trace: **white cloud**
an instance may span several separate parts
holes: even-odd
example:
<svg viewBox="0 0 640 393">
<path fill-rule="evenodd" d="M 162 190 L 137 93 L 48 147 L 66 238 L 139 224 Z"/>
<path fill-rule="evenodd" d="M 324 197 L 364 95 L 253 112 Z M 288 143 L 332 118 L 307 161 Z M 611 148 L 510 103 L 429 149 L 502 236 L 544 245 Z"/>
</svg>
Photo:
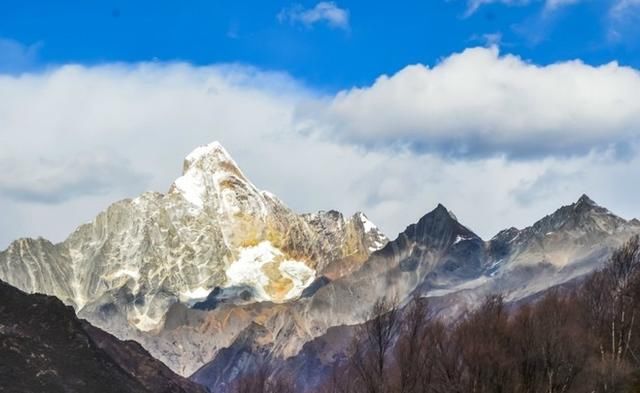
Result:
<svg viewBox="0 0 640 393">
<path fill-rule="evenodd" d="M 546 13 L 554 12 L 561 8 L 582 2 L 585 0 L 546 0 L 542 1 L 536 0 L 467 0 L 467 8 L 465 16 L 470 16 L 476 12 L 481 7 L 485 5 L 497 3 L 509 6 L 525 6 L 534 3 L 539 2 L 543 4 L 543 12 Z M 634 0 L 614 0 L 617 1 L 636 1 Z"/>
<path fill-rule="evenodd" d="M 469 42 L 475 44 L 479 43 L 487 47 L 496 47 L 505 46 L 502 44 L 503 38 L 502 32 L 493 32 L 495 33 L 475 34 L 470 37 Z"/>
<path fill-rule="evenodd" d="M 561 7 L 572 5 L 580 2 L 583 0 L 546 0 L 545 4 L 545 8 L 548 10 L 555 10 Z"/>
<path fill-rule="evenodd" d="M 614 0 L 608 14 L 607 25 L 607 38 L 609 42 L 615 44 L 623 42 L 629 42 L 635 45 L 637 41 L 636 39 L 638 32 L 638 22 L 640 22 L 640 14 L 637 12 L 640 7 L 640 0 Z"/>
<path fill-rule="evenodd" d="M 334 28 L 349 29 L 349 11 L 340 7 L 334 2 L 325 2 L 323 1 L 316 4 L 313 8 L 305 9 L 301 5 L 297 5 L 281 10 L 277 17 L 280 22 L 288 21 L 291 23 L 299 23 L 307 27 L 311 27 L 316 24 L 323 22 Z"/>
<path fill-rule="evenodd" d="M 119 187 L 127 190 L 132 186 L 137 187 L 145 185 L 145 176 L 130 169 L 127 164 L 127 160 L 113 153 L 99 152 L 82 152 L 70 157 L 42 158 L 19 156 L 0 158 L 0 194 L 10 199 L 47 204 L 64 202 L 85 195 L 101 195 Z"/>
<path fill-rule="evenodd" d="M 39 42 L 31 45 L 26 45 L 14 40 L 0 37 L 0 72 L 11 73 L 21 72 L 27 70 L 33 66 L 37 59 L 38 53 L 43 44 Z"/>
<path fill-rule="evenodd" d="M 499 3 L 508 6 L 521 6 L 529 4 L 532 0 L 467 0 L 467 9 L 465 15 L 467 17 L 473 14 L 481 7 L 488 4 Z M 552 1 L 554 0 L 547 0 Z"/>
<path fill-rule="evenodd" d="M 0 176 L 1 248 L 15 237 L 41 235 L 57 241 L 118 199 L 135 196 L 144 190 L 165 191 L 180 173 L 184 156 L 198 145 L 219 139 L 258 187 L 272 191 L 299 212 L 334 208 L 349 214 L 361 209 L 392 237 L 441 202 L 454 211 L 460 220 L 487 238 L 506 226 L 525 226 L 585 192 L 614 211 L 629 217 L 638 215 L 637 199 L 640 157 L 633 143 L 622 161 L 612 149 L 595 150 L 590 147 L 610 144 L 599 127 L 609 131 L 612 143 L 620 139 L 619 124 L 627 120 L 625 100 L 607 107 L 613 117 L 604 116 L 600 101 L 590 96 L 591 89 L 599 90 L 602 97 L 621 97 L 634 83 L 637 72 L 613 65 L 593 69 L 575 62 L 542 68 L 483 49 L 452 56 L 432 70 L 416 65 L 369 87 L 344 92 L 336 96 L 322 96 L 286 76 L 238 66 L 196 67 L 184 64 L 105 65 L 92 67 L 65 66 L 38 73 L 0 77 L 0 172 L 7 171 Z M 470 159 L 402 147 L 367 149 L 364 144 L 378 145 L 409 137 L 428 142 L 421 132 L 408 132 L 407 124 L 424 125 L 425 112 L 429 116 L 431 139 L 442 141 L 468 123 L 483 129 L 484 133 L 458 133 L 457 139 L 474 138 L 487 147 Z M 582 154 L 566 157 L 546 139 L 541 124 L 569 124 L 566 134 L 552 133 L 547 137 Z M 527 140 L 539 154 L 535 158 L 512 160 L 503 151 L 525 149 Z M 424 110 L 421 94 L 434 88 L 439 107 Z M 337 119 L 342 119 L 341 130 L 347 134 L 340 139 L 332 138 Z M 560 97 L 548 97 L 551 82 L 559 84 Z M 581 129 L 584 117 L 599 124 Z M 92 175 L 101 178 L 98 184 L 88 181 Z M 573 121 L 564 119 L 571 112 Z M 308 108 L 318 109 L 315 116 Z"/>
<path fill-rule="evenodd" d="M 632 11 L 632 9 L 640 5 L 640 0 L 615 0 L 610 10 L 610 13 L 613 18 L 624 18 L 629 17 L 628 12 Z"/>
<path fill-rule="evenodd" d="M 403 142 L 421 150 L 442 152 L 455 156 L 487 156 L 499 154 L 523 158 L 549 155 L 586 153 L 593 149 L 605 149 L 613 145 L 623 146 L 640 135 L 640 74 L 637 70 L 612 63 L 596 67 L 573 61 L 538 67 L 512 55 L 499 56 L 497 48 L 471 48 L 451 56 L 432 68 L 421 65 L 408 66 L 392 76 L 380 76 L 372 86 L 343 90 L 321 107 L 313 107 L 299 115 L 316 129 L 322 129 L 333 137 L 367 146 Z M 325 111 L 318 121 L 318 111 Z"/>
<path fill-rule="evenodd" d="M 608 11 L 602 16 L 602 20 L 597 22 L 605 26 L 605 37 L 602 37 L 610 43 L 618 43 L 627 40 L 635 44 L 635 36 L 637 36 L 637 23 L 640 18 L 637 12 L 637 7 L 640 6 L 640 0 L 606 0 L 603 2 Z M 548 24 L 553 22 L 552 16 L 559 10 L 574 5 L 585 2 L 585 0 L 473 0 L 467 0 L 467 6 L 464 17 L 468 17 L 472 15 L 480 8 L 485 5 L 498 3 L 507 6 L 524 6 L 537 3 L 543 4 L 541 12 L 532 19 L 525 21 L 525 24 L 531 24 L 535 25 L 535 35 L 529 38 L 535 41 L 539 41 L 549 28 Z"/>
<path fill-rule="evenodd" d="M 501 33 L 499 32 L 495 32 L 497 33 L 493 33 L 483 34 L 482 37 L 484 39 L 485 43 L 486 46 L 491 47 L 496 46 L 500 46 L 501 43 L 503 38 Z"/>
</svg>

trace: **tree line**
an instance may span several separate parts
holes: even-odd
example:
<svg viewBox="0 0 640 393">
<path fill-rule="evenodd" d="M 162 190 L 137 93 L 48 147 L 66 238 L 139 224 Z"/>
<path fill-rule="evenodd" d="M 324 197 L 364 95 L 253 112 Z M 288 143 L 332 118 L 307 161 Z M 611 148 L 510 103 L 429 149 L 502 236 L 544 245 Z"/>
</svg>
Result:
<svg viewBox="0 0 640 393">
<path fill-rule="evenodd" d="M 335 366 L 320 393 L 640 393 L 640 238 L 635 236 L 613 253 L 604 268 L 588 276 L 577 288 L 570 290 L 551 290 L 538 301 L 509 309 L 500 295 L 490 296 L 480 306 L 457 322 L 447 324 L 431 316 L 427 299 L 417 297 L 401 309 L 394 300 L 380 299 L 372 309 L 370 321 L 358 327 L 346 359 Z M 291 393 L 306 389 L 295 389 L 292 381 L 269 372 L 267 366 L 237 381 L 235 387 L 236 393 Z"/>
</svg>

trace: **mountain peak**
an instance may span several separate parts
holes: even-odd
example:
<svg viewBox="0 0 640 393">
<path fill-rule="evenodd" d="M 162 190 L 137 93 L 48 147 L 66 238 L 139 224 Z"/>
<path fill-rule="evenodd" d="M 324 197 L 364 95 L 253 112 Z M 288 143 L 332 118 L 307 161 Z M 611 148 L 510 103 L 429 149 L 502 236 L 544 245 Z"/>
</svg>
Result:
<svg viewBox="0 0 640 393">
<path fill-rule="evenodd" d="M 583 232 L 587 231 L 591 232 L 614 233 L 620 226 L 626 224 L 625 220 L 615 215 L 605 208 L 599 205 L 584 193 L 577 201 L 569 205 L 565 205 L 533 224 L 533 226 L 526 228 L 523 231 L 527 233 L 534 233 L 540 237 L 544 237 L 551 233 L 562 231 L 566 232 L 575 231 Z"/>
<path fill-rule="evenodd" d="M 220 193 L 224 190 L 245 194 L 251 194 L 257 198 L 262 199 L 254 185 L 247 179 L 226 149 L 218 142 L 214 142 L 198 147 L 185 157 L 183 168 L 183 175 L 174 182 L 170 191 L 179 193 L 196 208 L 196 212 L 203 208 L 206 201 L 216 194 L 220 198 Z"/>
<path fill-rule="evenodd" d="M 594 213 L 605 214 L 611 214 L 609 210 L 599 205 L 584 193 L 575 203 L 570 206 L 572 208 L 573 214 L 582 215 L 589 215 Z"/>
<path fill-rule="evenodd" d="M 425 244 L 437 245 L 442 246 L 449 245 L 459 239 L 480 239 L 477 235 L 458 222 L 454 215 L 443 204 L 438 204 L 436 208 L 424 216 L 415 224 L 410 225 L 403 233 L 410 238 Z"/>
<path fill-rule="evenodd" d="M 215 141 L 209 144 L 200 146 L 196 148 L 190 153 L 186 157 L 184 161 L 183 174 L 195 167 L 199 167 L 200 169 L 212 172 L 216 172 L 221 170 L 230 171 L 239 177 L 244 178 L 238 166 L 225 148 L 218 142 Z"/>
<path fill-rule="evenodd" d="M 437 207 L 430 213 L 428 214 L 432 214 L 436 216 L 440 216 L 451 219 L 458 222 L 457 218 L 452 211 L 446 208 L 443 204 L 439 203 L 438 203 Z"/>
<path fill-rule="evenodd" d="M 597 206 L 597 202 L 596 204 L 588 195 L 584 194 L 582 194 L 575 204 L 578 205 L 582 205 Z"/>
</svg>

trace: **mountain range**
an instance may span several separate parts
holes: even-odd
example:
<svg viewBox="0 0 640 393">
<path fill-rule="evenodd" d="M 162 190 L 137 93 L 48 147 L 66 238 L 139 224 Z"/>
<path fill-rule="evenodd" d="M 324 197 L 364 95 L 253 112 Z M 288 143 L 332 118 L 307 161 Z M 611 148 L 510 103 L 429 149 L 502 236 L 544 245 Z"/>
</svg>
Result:
<svg viewBox="0 0 640 393">
<path fill-rule="evenodd" d="M 362 212 L 349 217 L 333 211 L 298 215 L 272 194 L 255 188 L 221 144 L 214 143 L 196 149 L 184 159 L 183 175 L 174 182 L 167 193 L 145 193 L 136 198 L 117 202 L 57 245 L 43 239 L 18 239 L 0 254 L 0 279 L 26 292 L 49 294 L 72 306 L 81 318 L 121 339 L 134 340 L 175 372 L 215 391 L 223 391 L 236 378 L 268 358 L 274 372 L 289 374 L 306 387 L 314 386 L 345 353 L 354 327 L 367 321 L 374 303 L 382 298 L 395 299 L 401 306 L 417 296 L 429 298 L 435 317 L 454 321 L 491 294 L 502 293 L 506 301 L 514 304 L 532 299 L 551 288 L 574 283 L 602 266 L 613 250 L 640 231 L 640 221 L 620 218 L 585 195 L 524 229 L 508 228 L 485 241 L 464 225 L 443 204 L 437 207 L 390 241 Z"/>
</svg>

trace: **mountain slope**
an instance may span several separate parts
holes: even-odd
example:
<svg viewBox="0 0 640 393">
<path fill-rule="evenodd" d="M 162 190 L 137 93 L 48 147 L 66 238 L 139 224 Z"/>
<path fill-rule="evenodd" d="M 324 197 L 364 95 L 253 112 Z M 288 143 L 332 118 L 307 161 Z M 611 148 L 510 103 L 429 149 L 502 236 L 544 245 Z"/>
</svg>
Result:
<svg viewBox="0 0 640 393">
<path fill-rule="evenodd" d="M 472 303 L 491 293 L 503 293 L 506 300 L 514 302 L 585 275 L 601 267 L 613 250 L 619 247 L 634 234 L 640 233 L 640 225 L 634 220 L 627 221 L 597 204 L 584 194 L 575 203 L 562 207 L 528 227 L 521 230 L 512 228 L 502 231 L 486 243 L 486 270 L 473 281 L 456 286 L 451 286 L 440 288 L 422 287 L 428 297 L 445 297 L 456 294 L 445 303 L 460 302 Z"/>
<path fill-rule="evenodd" d="M 443 205 L 438 205 L 433 211 L 427 214 L 379 251 L 374 252 L 368 261 L 352 274 L 330 282 L 318 289 L 311 297 L 302 299 L 274 312 L 260 324 L 249 325 L 227 349 L 220 351 L 212 361 L 198 370 L 191 378 L 217 391 L 230 385 L 234 374 L 228 371 L 258 363 L 260 358 L 268 354 L 269 363 L 278 370 L 295 363 L 302 379 L 313 378 L 303 370 L 319 370 L 330 365 L 334 358 L 330 355 L 346 351 L 348 341 L 340 341 L 349 330 L 343 330 L 343 334 L 334 334 L 338 326 L 357 324 L 366 321 L 375 302 L 382 297 L 394 298 L 401 302 L 408 298 L 424 281 L 429 274 L 436 275 L 441 282 L 462 282 L 481 274 L 484 268 L 485 242 L 458 221 Z M 316 343 L 310 347 L 304 347 L 308 343 Z"/>
<path fill-rule="evenodd" d="M 0 254 L 0 277 L 29 292 L 37 291 L 55 295 L 77 309 L 80 316 L 120 338 L 133 339 L 180 375 L 190 375 L 198 370 L 197 377 L 214 389 L 226 380 L 210 370 L 241 370 L 252 351 L 268 354 L 275 362 L 300 355 L 305 344 L 322 337 L 334 327 L 365 322 L 374 303 L 381 297 L 393 298 L 402 304 L 414 296 L 430 297 L 433 309 L 442 317 L 455 319 L 489 294 L 502 293 L 509 302 L 524 301 L 549 288 L 575 280 L 599 267 L 611 251 L 640 230 L 640 221 L 619 218 L 585 196 L 524 229 L 510 228 L 484 242 L 441 204 L 390 242 L 361 212 L 349 218 L 333 211 L 297 215 L 270 193 L 258 190 L 246 177 L 222 146 L 215 143 L 195 149 L 185 160 L 183 173 L 166 194 L 146 193 L 135 199 L 116 202 L 91 222 L 80 227 L 61 244 L 53 244 L 43 239 L 20 239 Z"/>
<path fill-rule="evenodd" d="M 311 380 L 314 376 L 305 371 L 310 364 L 317 373 L 345 354 L 348 343 L 334 333 L 337 326 L 365 323 L 374 302 L 382 297 L 396 298 L 402 305 L 414 296 L 430 297 L 434 313 L 444 318 L 456 318 L 491 294 L 502 293 L 510 303 L 522 301 L 549 288 L 574 280 L 601 267 L 611 252 L 634 234 L 640 233 L 640 224 L 619 218 L 584 195 L 576 203 L 563 207 L 524 230 L 511 229 L 503 231 L 487 243 L 464 226 L 441 204 L 376 253 L 357 272 L 326 284 L 307 299 L 303 299 L 274 314 L 258 326 L 248 326 L 241 336 L 242 340 L 236 342 L 193 375 L 193 379 L 216 390 L 229 385 L 229 374 L 216 371 L 240 368 L 228 354 L 240 351 L 243 363 L 251 363 L 248 359 L 267 355 L 278 371 L 293 373 L 302 380 Z M 350 329 L 344 328 L 340 336 L 348 336 Z"/>
<path fill-rule="evenodd" d="M 77 319 L 72 309 L 53 297 L 42 295 L 28 295 L 0 281 L 0 391 L 20 393 L 61 392 L 70 393 L 74 392 L 117 393 L 130 392 L 205 393 L 203 388 L 175 374 L 160 362 L 154 359 L 135 342 L 123 342 L 83 321 Z"/>
<path fill-rule="evenodd" d="M 79 227 L 62 243 L 54 244 L 44 239 L 19 239 L 0 254 L 0 278 L 25 291 L 50 294 L 73 306 L 83 318 L 119 337 L 136 339 L 175 370 L 185 373 L 193 372 L 189 352 L 170 349 L 172 341 L 185 341 L 185 346 L 195 346 L 200 338 L 171 337 L 169 343 L 156 336 L 162 332 L 168 312 L 174 304 L 182 303 L 188 306 L 208 298 L 214 292 L 216 303 L 244 305 L 258 302 L 285 303 L 296 299 L 317 277 L 326 276 L 334 279 L 359 268 L 372 251 L 383 246 L 388 239 L 360 212 L 348 218 L 334 211 L 298 215 L 272 194 L 258 189 L 250 182 L 224 148 L 216 142 L 196 149 L 185 158 L 182 176 L 174 182 L 166 194 L 147 192 L 136 198 L 116 202 L 89 223 Z"/>
</svg>

